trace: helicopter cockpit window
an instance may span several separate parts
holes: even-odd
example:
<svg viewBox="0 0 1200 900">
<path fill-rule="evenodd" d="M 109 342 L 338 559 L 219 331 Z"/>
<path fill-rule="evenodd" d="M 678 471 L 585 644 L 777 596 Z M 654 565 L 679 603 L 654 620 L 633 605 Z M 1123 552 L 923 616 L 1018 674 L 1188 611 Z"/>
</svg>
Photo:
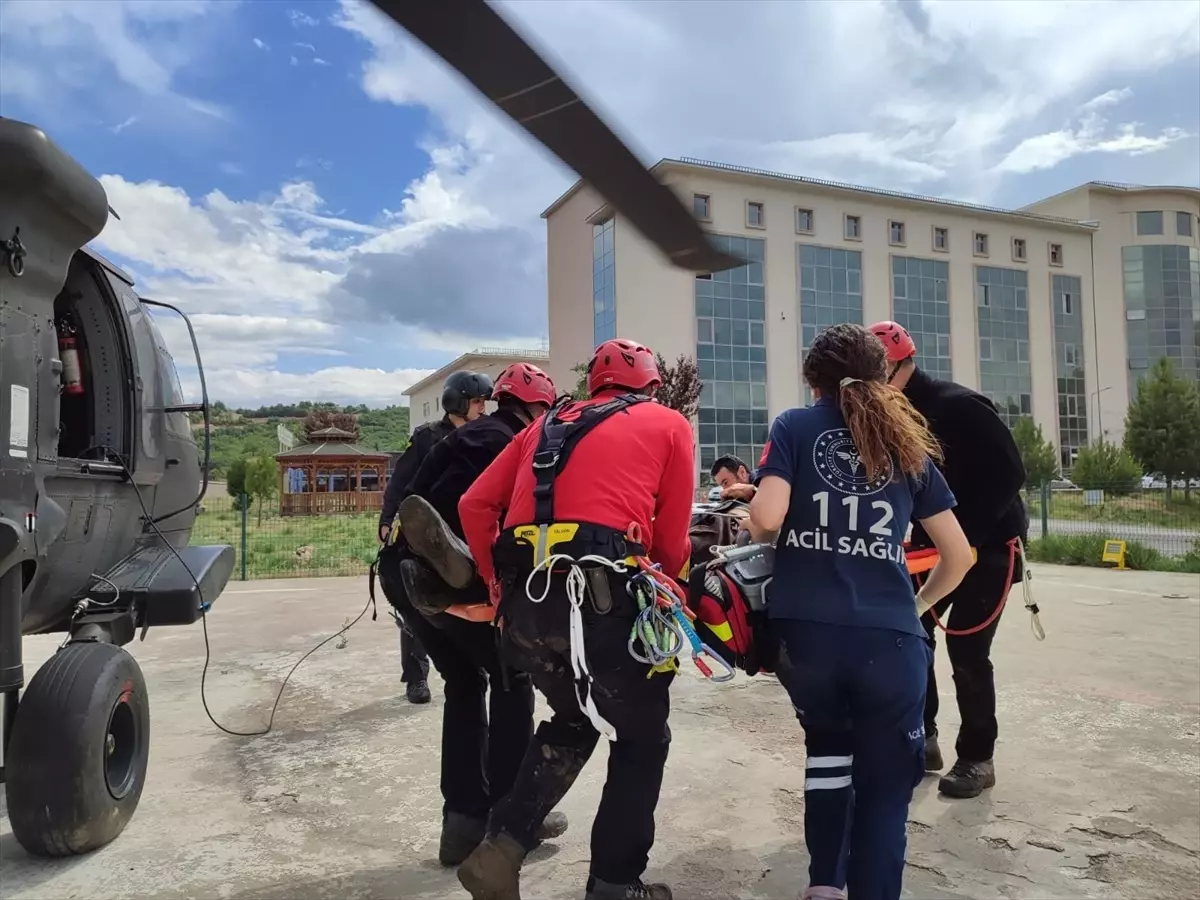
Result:
<svg viewBox="0 0 1200 900">
<path fill-rule="evenodd" d="M 131 447 L 131 400 L 118 303 L 98 265 L 87 254 L 77 253 L 72 260 L 64 286 L 54 303 L 54 324 L 57 335 L 59 359 L 61 363 L 58 454 L 60 458 L 129 463 Z"/>
</svg>

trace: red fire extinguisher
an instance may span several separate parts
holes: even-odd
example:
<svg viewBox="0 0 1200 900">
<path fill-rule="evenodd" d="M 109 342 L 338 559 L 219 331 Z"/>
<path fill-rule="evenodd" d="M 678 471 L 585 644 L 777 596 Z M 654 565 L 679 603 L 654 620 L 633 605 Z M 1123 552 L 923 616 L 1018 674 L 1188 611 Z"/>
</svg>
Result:
<svg viewBox="0 0 1200 900">
<path fill-rule="evenodd" d="M 84 393 L 81 369 L 74 326 L 66 318 L 58 323 L 58 344 L 62 367 L 62 380 L 64 393 L 72 395 L 80 395 Z"/>
</svg>

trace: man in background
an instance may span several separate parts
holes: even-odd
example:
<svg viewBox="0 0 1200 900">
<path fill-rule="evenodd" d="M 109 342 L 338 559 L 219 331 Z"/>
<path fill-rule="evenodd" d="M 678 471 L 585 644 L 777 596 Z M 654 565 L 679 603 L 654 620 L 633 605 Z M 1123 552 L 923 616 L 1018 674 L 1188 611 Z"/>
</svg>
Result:
<svg viewBox="0 0 1200 900">
<path fill-rule="evenodd" d="M 395 517 L 407 488 L 433 446 L 460 426 L 483 415 L 493 387 L 490 377 L 485 374 L 463 370 L 452 373 L 444 382 L 441 403 L 444 414 L 440 420 L 419 426 L 413 433 L 403 454 L 396 462 L 386 488 L 378 526 L 378 538 L 382 546 L 379 562 L 380 584 L 394 611 L 393 617 L 400 631 L 402 677 L 408 701 L 418 704 L 430 703 L 431 695 L 427 682 L 430 664 L 426 651 L 398 611 L 396 599 L 403 589 L 399 567 L 400 560 L 409 555 L 401 532 L 395 531 Z"/>
<path fill-rule="evenodd" d="M 748 503 L 754 496 L 756 489 L 752 482 L 752 474 L 742 460 L 734 455 L 725 455 L 717 459 L 709 471 L 716 485 L 721 488 L 721 500 L 740 500 Z"/>
</svg>

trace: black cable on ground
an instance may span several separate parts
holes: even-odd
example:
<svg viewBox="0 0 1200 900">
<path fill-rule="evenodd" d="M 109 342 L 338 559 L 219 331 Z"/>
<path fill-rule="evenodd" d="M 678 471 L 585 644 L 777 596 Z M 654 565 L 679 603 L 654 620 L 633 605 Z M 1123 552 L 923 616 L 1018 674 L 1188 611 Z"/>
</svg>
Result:
<svg viewBox="0 0 1200 900">
<path fill-rule="evenodd" d="M 207 627 L 207 610 L 209 605 L 204 599 L 203 590 L 196 576 L 178 551 L 168 540 L 151 514 L 139 487 L 123 457 L 110 448 L 103 448 L 109 451 L 121 466 L 137 497 L 145 521 L 181 564 L 193 582 L 199 595 L 205 655 L 200 682 L 201 705 L 212 724 L 226 734 L 243 737 L 265 736 L 272 731 L 275 716 L 285 690 L 292 676 L 299 666 L 311 655 L 326 644 L 347 632 L 362 619 L 375 602 L 373 588 L 362 611 L 352 621 L 311 648 L 291 667 L 280 686 L 270 712 L 266 727 L 261 730 L 243 732 L 234 730 L 223 725 L 217 720 L 209 708 L 206 696 L 206 678 L 211 660 L 211 649 Z"/>
</svg>

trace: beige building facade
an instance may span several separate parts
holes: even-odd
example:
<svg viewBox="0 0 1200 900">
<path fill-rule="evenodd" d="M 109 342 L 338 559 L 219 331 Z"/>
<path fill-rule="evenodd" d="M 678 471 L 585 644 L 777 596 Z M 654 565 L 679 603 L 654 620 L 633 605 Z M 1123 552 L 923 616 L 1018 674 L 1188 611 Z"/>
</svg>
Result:
<svg viewBox="0 0 1200 900">
<path fill-rule="evenodd" d="M 528 362 L 550 373 L 560 391 L 570 391 L 574 386 L 574 377 L 567 382 L 562 382 L 550 372 L 550 357 L 548 352 L 535 350 L 495 349 L 481 348 L 464 354 L 417 382 L 402 393 L 409 398 L 410 420 L 410 433 L 423 424 L 441 419 L 445 413 L 440 406 L 444 380 L 455 371 L 466 370 L 488 375 L 494 380 L 507 367 L 517 362 Z M 489 409 L 494 408 L 494 404 L 489 404 Z"/>
<path fill-rule="evenodd" d="M 655 168 L 722 246 L 749 262 L 735 270 L 700 277 L 674 268 L 586 184 L 577 184 L 547 210 L 549 323 L 553 378 L 564 378 L 601 340 L 617 335 L 645 342 L 670 360 L 682 353 L 696 358 L 704 385 L 697 425 L 699 463 L 705 470 L 719 454 L 734 453 L 754 465 L 774 415 L 809 401 L 800 363 L 816 332 L 835 323 L 896 319 L 914 335 L 923 369 L 980 390 L 996 401 L 1009 425 L 1024 415 L 1034 419 L 1068 466 L 1076 450 L 1101 434 L 1119 440 L 1136 366 L 1159 347 L 1195 376 L 1200 349 L 1200 260 L 1196 256 L 1200 190 L 1158 188 L 1133 191 L 1091 184 L 1022 210 L 1005 210 L 688 160 L 663 160 Z M 1139 212 L 1162 212 L 1165 234 L 1136 234 Z M 1170 290 L 1163 302 L 1137 299 L 1136 272 L 1143 272 L 1143 296 Z M 1134 267 L 1129 246 L 1148 254 Z M 1155 227 L 1154 216 L 1140 216 L 1144 230 Z M 1155 330 L 1141 337 L 1141 321 Z"/>
</svg>

